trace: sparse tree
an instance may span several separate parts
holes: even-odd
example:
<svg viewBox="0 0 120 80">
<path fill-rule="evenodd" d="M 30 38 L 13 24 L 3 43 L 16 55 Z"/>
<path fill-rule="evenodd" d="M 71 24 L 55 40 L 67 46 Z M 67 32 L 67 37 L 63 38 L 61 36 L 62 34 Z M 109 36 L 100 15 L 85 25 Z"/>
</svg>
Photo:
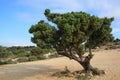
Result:
<svg viewBox="0 0 120 80">
<path fill-rule="evenodd" d="M 107 44 L 108 42 L 113 40 L 112 34 L 111 33 L 112 29 L 110 27 L 111 23 L 114 19 L 115 18 L 110 18 L 104 17 L 106 18 L 100 18 L 96 16 L 88 14 L 84 12 L 71 12 L 62 14 L 58 13 L 51 13 L 49 9 L 46 9 L 44 13 L 48 20 L 49 21 L 55 24 L 56 24 L 56 26 L 52 26 L 46 22 L 42 20 L 40 21 L 36 24 L 31 26 L 29 32 L 34 35 L 33 36 L 31 39 L 31 41 L 41 48 L 47 47 L 51 48 L 55 48 L 58 54 L 61 55 L 65 56 L 78 62 L 83 67 L 86 72 L 89 71 L 93 71 L 93 67 L 91 66 L 90 62 L 93 56 L 91 49 L 95 47 Z M 89 51 L 88 55 L 84 56 L 86 47 Z"/>
</svg>

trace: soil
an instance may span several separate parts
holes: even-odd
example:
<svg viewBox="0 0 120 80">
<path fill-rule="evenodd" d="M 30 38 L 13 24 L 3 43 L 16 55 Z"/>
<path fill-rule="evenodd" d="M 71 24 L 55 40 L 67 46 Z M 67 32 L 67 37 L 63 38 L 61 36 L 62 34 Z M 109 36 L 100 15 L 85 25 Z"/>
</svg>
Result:
<svg viewBox="0 0 120 80">
<path fill-rule="evenodd" d="M 83 69 L 76 61 L 68 59 L 69 58 L 64 57 L 60 57 L 58 58 L 43 60 L 39 61 L 29 62 L 14 64 L 4 65 L 0 66 L 0 80 L 77 80 L 76 78 L 70 77 L 63 77 L 59 78 L 57 77 L 51 76 L 52 74 L 59 71 L 63 71 L 66 65 L 70 71 L 82 70 Z M 93 66 L 103 70 L 105 70 L 105 75 L 91 77 L 93 78 L 90 80 L 120 80 L 120 49 L 113 49 L 111 50 L 100 50 L 96 52 L 92 52 L 94 53 L 94 56 L 91 62 L 91 63 Z"/>
</svg>

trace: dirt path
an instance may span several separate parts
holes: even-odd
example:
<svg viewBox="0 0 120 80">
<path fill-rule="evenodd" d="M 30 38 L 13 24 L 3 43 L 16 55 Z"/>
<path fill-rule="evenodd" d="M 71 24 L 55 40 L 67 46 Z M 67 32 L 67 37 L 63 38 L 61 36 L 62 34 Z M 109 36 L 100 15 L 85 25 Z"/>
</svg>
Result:
<svg viewBox="0 0 120 80">
<path fill-rule="evenodd" d="M 62 78 L 52 77 L 51 74 L 53 74 L 55 72 L 63 70 L 65 66 L 69 66 L 68 67 L 71 71 L 80 70 L 83 68 L 76 62 L 72 60 L 67 59 L 69 58 L 62 57 L 61 58 L 57 58 L 51 59 L 40 61 L 31 62 L 16 64 L 0 66 L 0 80 L 77 80 L 73 78 L 65 78 L 67 77 Z M 94 58 L 93 58 L 91 63 L 92 65 L 101 69 L 105 70 L 106 74 L 102 76 L 99 77 L 99 76 L 94 77 L 92 80 L 119 80 L 120 78 L 120 49 L 116 49 L 114 50 L 103 50 L 93 53 L 95 54 Z"/>
</svg>

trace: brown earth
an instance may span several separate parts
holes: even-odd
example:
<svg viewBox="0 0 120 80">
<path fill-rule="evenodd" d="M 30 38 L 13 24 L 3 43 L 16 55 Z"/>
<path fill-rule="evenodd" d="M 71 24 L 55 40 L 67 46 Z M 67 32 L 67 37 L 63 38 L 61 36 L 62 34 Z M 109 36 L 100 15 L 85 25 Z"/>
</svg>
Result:
<svg viewBox="0 0 120 80">
<path fill-rule="evenodd" d="M 46 60 L 38 61 L 22 63 L 16 64 L 6 65 L 0 66 L 0 80 L 77 80 L 77 79 L 70 77 L 63 77 L 59 78 L 51 76 L 53 73 L 64 70 L 65 66 L 68 66 L 69 70 L 73 71 L 78 70 L 82 70 L 82 67 L 76 62 L 65 57 L 62 57 L 58 58 L 50 59 Z M 91 63 L 93 66 L 103 70 L 105 70 L 105 75 L 97 76 L 94 77 L 90 80 L 120 80 L 120 49 L 116 49 L 112 50 L 101 50 L 93 53 L 95 54 L 95 55 L 92 60 Z"/>
</svg>

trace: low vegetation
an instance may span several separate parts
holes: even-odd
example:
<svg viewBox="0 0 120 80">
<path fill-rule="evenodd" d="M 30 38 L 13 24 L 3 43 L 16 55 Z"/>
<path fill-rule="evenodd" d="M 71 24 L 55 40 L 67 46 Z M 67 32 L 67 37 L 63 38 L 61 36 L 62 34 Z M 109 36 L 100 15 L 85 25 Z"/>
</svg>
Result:
<svg viewBox="0 0 120 80">
<path fill-rule="evenodd" d="M 13 64 L 21 62 L 25 62 L 38 60 L 42 60 L 48 58 L 56 57 L 57 56 L 52 56 L 55 54 L 50 54 L 46 57 L 45 55 L 49 53 L 53 53 L 55 51 L 53 49 L 49 49 L 45 48 L 46 49 L 41 49 L 37 47 L 33 46 L 28 46 L 22 47 L 20 46 L 16 47 L 18 46 L 10 47 L 6 47 L 0 46 L 0 65 L 7 64 Z"/>
</svg>

